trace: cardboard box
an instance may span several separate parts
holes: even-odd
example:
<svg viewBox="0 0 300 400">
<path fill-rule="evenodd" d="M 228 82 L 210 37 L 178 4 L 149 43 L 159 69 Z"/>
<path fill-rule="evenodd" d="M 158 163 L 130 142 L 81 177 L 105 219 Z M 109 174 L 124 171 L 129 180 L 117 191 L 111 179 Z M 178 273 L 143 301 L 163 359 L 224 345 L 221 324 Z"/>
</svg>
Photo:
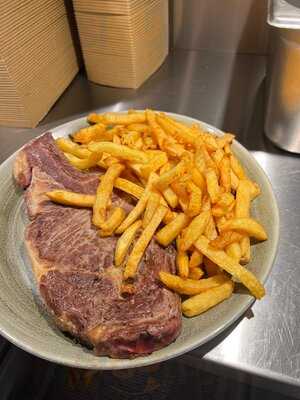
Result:
<svg viewBox="0 0 300 400">
<path fill-rule="evenodd" d="M 151 75 L 155 72 L 163 62 L 168 53 L 168 0 L 126 0 L 122 1 L 80 0 L 74 0 L 74 8 L 85 65 L 89 79 L 94 82 L 110 86 L 129 88 L 137 88 Z"/>
<path fill-rule="evenodd" d="M 1 5 L 0 26 L 0 124 L 19 127 L 35 127 L 46 114 L 70 83 L 78 71 L 78 65 L 65 7 L 63 0 L 21 0 L 3 0 Z"/>
</svg>

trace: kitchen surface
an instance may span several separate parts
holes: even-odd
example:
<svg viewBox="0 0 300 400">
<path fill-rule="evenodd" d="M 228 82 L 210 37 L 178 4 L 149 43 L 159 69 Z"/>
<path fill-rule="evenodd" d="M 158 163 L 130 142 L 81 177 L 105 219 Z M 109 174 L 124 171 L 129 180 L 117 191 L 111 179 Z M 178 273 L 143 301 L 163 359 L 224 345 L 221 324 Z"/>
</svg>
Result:
<svg viewBox="0 0 300 400">
<path fill-rule="evenodd" d="M 300 255 L 299 239 L 300 235 L 300 161 L 299 156 L 279 150 L 264 135 L 266 57 L 262 55 L 246 54 L 236 54 L 205 50 L 177 50 L 171 52 L 166 61 L 156 73 L 143 85 L 137 90 L 111 88 L 96 85 L 88 81 L 83 73 L 79 74 L 38 127 L 34 129 L 8 128 L 0 127 L 0 162 L 5 159 L 30 139 L 58 125 L 91 112 L 120 111 L 132 108 L 140 109 L 148 107 L 187 115 L 209 123 L 229 132 L 235 133 L 238 139 L 255 157 L 271 180 L 278 202 L 281 220 L 280 241 L 277 258 L 266 285 L 267 294 L 263 300 L 255 303 L 237 323 L 212 341 L 177 360 L 181 366 L 191 367 L 243 383 L 250 384 L 263 390 L 267 389 L 286 396 L 300 397 L 300 317 L 297 311 L 300 307 L 299 283 L 300 277 L 299 263 Z"/>
</svg>

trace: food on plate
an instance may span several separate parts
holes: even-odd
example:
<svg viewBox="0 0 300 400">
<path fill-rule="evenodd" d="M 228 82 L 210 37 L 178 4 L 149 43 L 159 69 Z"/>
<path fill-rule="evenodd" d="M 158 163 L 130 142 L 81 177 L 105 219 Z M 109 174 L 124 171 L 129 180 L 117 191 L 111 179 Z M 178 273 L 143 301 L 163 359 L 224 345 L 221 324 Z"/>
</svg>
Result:
<svg viewBox="0 0 300 400">
<path fill-rule="evenodd" d="M 20 151 L 15 162 L 14 173 L 17 183 L 26 190 L 25 200 L 30 221 L 26 229 L 25 241 L 44 302 L 61 329 L 70 333 L 84 343 L 94 348 L 96 354 L 114 357 L 133 357 L 148 354 L 171 343 L 180 334 L 181 314 L 191 318 L 230 298 L 238 281 L 258 300 L 265 295 L 264 287 L 254 275 L 242 265 L 251 260 L 250 236 L 259 241 L 267 240 L 267 234 L 261 223 L 251 216 L 251 203 L 260 193 L 260 187 L 248 178 L 241 161 L 236 158 L 231 148 L 234 135 L 228 134 L 218 137 L 197 125 L 188 126 L 163 113 L 133 110 L 126 113 L 89 114 L 88 119 L 89 126 L 71 134 L 69 139 L 60 138 L 55 141 L 50 132 L 31 142 Z"/>
</svg>

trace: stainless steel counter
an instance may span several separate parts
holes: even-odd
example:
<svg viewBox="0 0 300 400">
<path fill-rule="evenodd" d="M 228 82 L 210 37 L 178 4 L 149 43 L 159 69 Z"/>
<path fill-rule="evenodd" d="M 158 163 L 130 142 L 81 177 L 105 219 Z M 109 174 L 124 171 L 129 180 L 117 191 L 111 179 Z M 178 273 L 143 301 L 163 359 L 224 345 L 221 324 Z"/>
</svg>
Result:
<svg viewBox="0 0 300 400">
<path fill-rule="evenodd" d="M 182 361 L 200 368 L 205 368 L 221 374 L 232 374 L 241 379 L 245 379 L 300 398 L 300 311 L 300 215 L 300 158 L 276 149 L 263 135 L 265 58 L 261 56 L 240 55 L 236 56 L 224 53 L 211 53 L 199 51 L 177 51 L 171 55 L 157 73 L 138 90 L 117 89 L 98 86 L 88 82 L 83 75 L 79 75 L 50 112 L 38 128 L 29 130 L 0 127 L 0 162 L 31 138 L 52 127 L 75 118 L 92 110 L 103 111 L 107 110 L 118 111 L 130 108 L 143 108 L 147 107 L 185 114 L 210 123 L 227 131 L 235 132 L 239 141 L 251 150 L 270 178 L 277 196 L 281 215 L 281 235 L 279 251 L 273 270 L 266 286 L 268 295 L 261 301 L 256 303 L 234 326 L 210 343 L 182 357 Z"/>
</svg>

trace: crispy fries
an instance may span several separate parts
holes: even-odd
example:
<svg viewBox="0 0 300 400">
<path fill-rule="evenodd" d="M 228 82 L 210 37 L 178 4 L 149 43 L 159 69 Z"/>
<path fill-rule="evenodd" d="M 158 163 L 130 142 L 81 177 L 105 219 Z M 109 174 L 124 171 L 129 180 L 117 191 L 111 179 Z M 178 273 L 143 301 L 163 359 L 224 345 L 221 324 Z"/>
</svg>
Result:
<svg viewBox="0 0 300 400">
<path fill-rule="evenodd" d="M 120 235 L 115 249 L 114 262 L 117 267 L 123 266 L 123 282 L 120 289 L 121 293 L 133 294 L 136 289 L 135 283 L 126 281 L 136 279 L 139 264 L 150 241 L 155 240 L 164 247 L 176 241 L 176 254 L 177 276 L 161 271 L 159 277 L 168 288 L 190 298 L 182 302 L 182 312 L 187 316 L 198 315 L 229 297 L 233 290 L 233 282 L 227 275 L 244 284 L 257 299 L 264 296 L 264 288 L 251 272 L 241 266 L 251 260 L 250 236 L 261 241 L 267 239 L 267 234 L 261 224 L 251 217 L 251 203 L 260 193 L 260 187 L 246 176 L 246 171 L 231 149 L 234 135 L 216 136 L 196 124 L 189 126 L 165 114 L 149 110 L 142 111 L 130 110 L 126 113 L 90 114 L 87 119 L 90 125 L 70 135 L 70 139 L 58 138 L 56 144 L 73 166 L 82 170 L 100 166 L 105 172 L 100 178 L 97 194 L 76 193 L 63 190 L 53 190 L 44 194 L 52 201 L 66 206 L 93 208 L 92 220 L 101 237 Z M 113 190 L 117 194 L 124 192 L 132 197 L 127 200 L 134 205 L 128 215 L 112 194 Z"/>
<path fill-rule="evenodd" d="M 159 273 L 160 280 L 169 288 L 175 291 L 180 294 L 185 295 L 193 295 L 201 293 L 207 290 L 220 285 L 229 279 L 224 275 L 218 275 L 210 278 L 197 280 L 187 279 L 182 278 L 163 271 Z"/>
<path fill-rule="evenodd" d="M 244 284 L 254 296 L 258 299 L 262 298 L 265 294 L 265 290 L 261 283 L 257 279 L 251 272 L 240 265 L 236 260 L 229 256 L 223 251 L 219 250 L 215 250 L 209 246 L 209 242 L 203 235 L 197 241 L 195 245 L 204 255 L 234 277 Z"/>
<path fill-rule="evenodd" d="M 157 228 L 162 221 L 167 211 L 167 207 L 160 205 L 157 210 L 150 222 L 144 230 L 134 246 L 133 249 L 128 258 L 124 272 L 124 278 L 125 280 L 129 278 L 134 278 L 140 261 L 143 255 Z"/>
<path fill-rule="evenodd" d="M 94 153 L 103 153 L 103 152 L 111 154 L 111 155 L 123 160 L 128 160 L 134 162 L 145 164 L 148 162 L 148 157 L 146 153 L 142 151 L 129 148 L 127 146 L 109 142 L 93 142 L 88 145 L 89 150 Z"/>
<path fill-rule="evenodd" d="M 212 288 L 208 290 L 203 293 L 196 295 L 182 302 L 182 311 L 184 315 L 188 317 L 192 317 L 200 314 L 206 311 L 212 307 L 230 297 L 233 291 L 234 283 L 228 279 L 227 281 L 220 285 L 216 287 Z M 212 279 L 211 277 L 207 279 Z"/>
<path fill-rule="evenodd" d="M 99 185 L 97 189 L 96 198 L 95 202 L 93 206 L 93 224 L 101 228 L 106 219 L 106 212 L 113 189 L 114 181 L 120 174 L 124 168 L 124 166 L 120 164 L 115 164 L 108 168 L 105 174 L 100 181 Z"/>
<path fill-rule="evenodd" d="M 55 190 L 50 192 L 46 192 L 46 196 L 51 200 L 56 203 L 75 207 L 79 207 L 88 208 L 93 207 L 96 197 L 95 195 L 80 194 L 80 193 L 71 192 L 63 190 Z"/>
</svg>

